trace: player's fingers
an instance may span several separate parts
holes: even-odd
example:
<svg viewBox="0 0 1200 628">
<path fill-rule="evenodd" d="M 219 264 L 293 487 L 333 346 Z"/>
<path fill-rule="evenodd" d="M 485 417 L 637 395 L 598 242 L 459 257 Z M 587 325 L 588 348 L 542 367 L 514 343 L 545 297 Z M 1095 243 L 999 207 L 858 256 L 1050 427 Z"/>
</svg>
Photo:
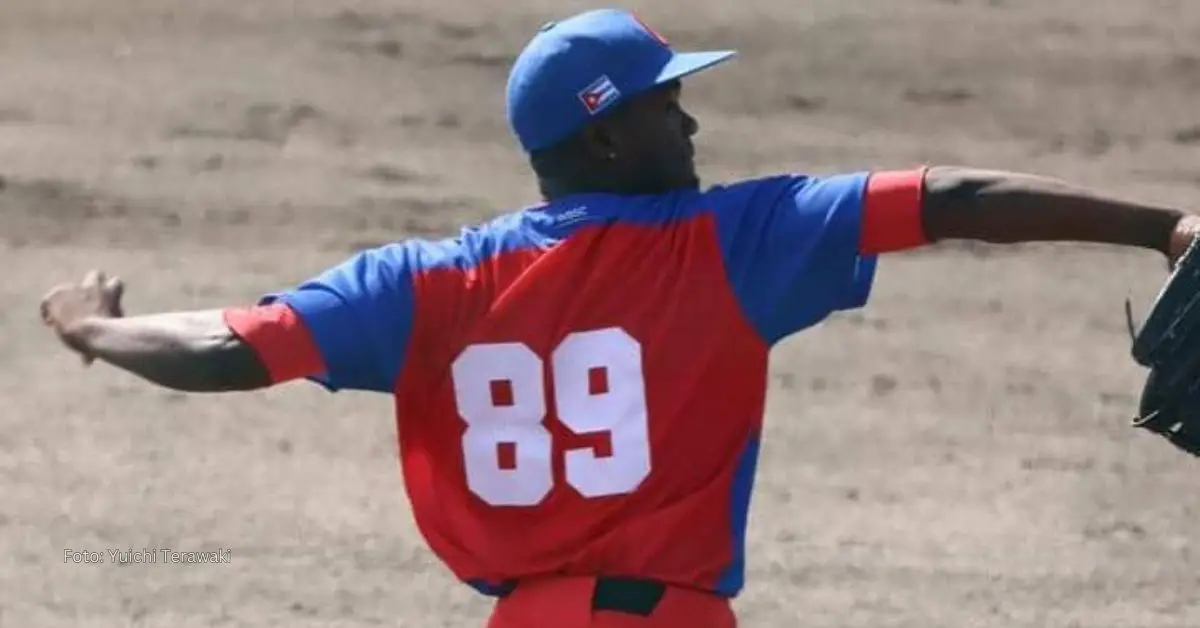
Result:
<svg viewBox="0 0 1200 628">
<path fill-rule="evenodd" d="M 96 270 L 90 270 L 85 276 L 82 285 L 87 288 L 93 288 L 103 286 L 106 280 L 106 276 L 102 271 Z"/>
<path fill-rule="evenodd" d="M 118 277 L 112 277 L 105 285 L 107 295 L 105 300 L 111 316 L 120 317 L 124 316 L 122 301 L 125 288 L 124 282 Z"/>
<path fill-rule="evenodd" d="M 47 291 L 43 297 L 42 302 L 46 303 L 50 301 L 63 291 L 71 287 L 67 284 L 58 284 Z"/>
<path fill-rule="evenodd" d="M 44 323 L 49 325 L 54 323 L 53 316 L 52 304 L 55 298 L 68 287 L 61 285 L 49 290 L 40 302 L 40 314 Z"/>
<path fill-rule="evenodd" d="M 104 285 L 105 290 L 113 299 L 118 301 L 122 298 L 125 286 L 123 280 L 118 276 L 114 276 L 106 281 Z"/>
</svg>

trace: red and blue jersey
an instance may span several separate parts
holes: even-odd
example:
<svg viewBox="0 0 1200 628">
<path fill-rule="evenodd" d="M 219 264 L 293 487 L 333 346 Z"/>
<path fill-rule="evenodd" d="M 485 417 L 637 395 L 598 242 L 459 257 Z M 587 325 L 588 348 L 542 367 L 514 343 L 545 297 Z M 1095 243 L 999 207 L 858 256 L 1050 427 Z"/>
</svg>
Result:
<svg viewBox="0 0 1200 628">
<path fill-rule="evenodd" d="M 401 466 L 415 521 L 434 553 L 460 578 L 485 593 L 502 594 L 521 579 L 549 575 L 620 575 L 648 578 L 733 596 L 743 587 L 745 534 L 763 422 L 770 347 L 838 311 L 862 307 L 869 297 L 878 253 L 921 244 L 922 171 L 778 176 L 653 196 L 578 195 L 508 214 L 444 240 L 407 240 L 368 250 L 285 292 L 268 296 L 258 306 L 227 311 L 229 326 L 256 349 L 276 382 L 309 376 L 332 390 L 356 389 L 394 394 Z"/>
</svg>

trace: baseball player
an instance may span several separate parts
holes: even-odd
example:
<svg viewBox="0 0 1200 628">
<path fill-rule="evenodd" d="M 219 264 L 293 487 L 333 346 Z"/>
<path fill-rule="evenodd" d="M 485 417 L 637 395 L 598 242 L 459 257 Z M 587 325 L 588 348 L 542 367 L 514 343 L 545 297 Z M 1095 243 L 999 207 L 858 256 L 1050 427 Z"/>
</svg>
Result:
<svg viewBox="0 0 1200 628">
<path fill-rule="evenodd" d="M 694 169 L 692 139 L 699 127 L 682 106 L 680 79 L 730 59 L 734 52 L 676 52 L 664 37 L 624 10 L 594 10 L 543 26 L 516 60 L 507 86 L 507 118 L 539 181 L 543 201 L 439 240 L 408 239 L 367 250 L 292 288 L 222 310 L 123 316 L 121 280 L 93 271 L 80 283 L 56 287 L 42 300 L 42 318 L 87 364 L 99 359 L 164 387 L 191 392 L 248 391 L 307 378 L 333 391 L 355 389 L 394 395 L 401 465 L 415 520 L 432 550 L 457 578 L 496 600 L 491 628 L 617 626 L 724 628 L 737 624 L 730 602 L 743 589 L 747 519 L 762 428 L 769 352 L 776 343 L 837 313 L 866 305 L 879 255 L 953 239 L 1006 243 L 1044 241 L 1093 242 L 1147 248 L 1174 260 L 1200 224 L 1184 212 L 1120 200 L 1031 175 L 935 167 L 816 176 L 787 173 L 703 187 Z"/>
</svg>

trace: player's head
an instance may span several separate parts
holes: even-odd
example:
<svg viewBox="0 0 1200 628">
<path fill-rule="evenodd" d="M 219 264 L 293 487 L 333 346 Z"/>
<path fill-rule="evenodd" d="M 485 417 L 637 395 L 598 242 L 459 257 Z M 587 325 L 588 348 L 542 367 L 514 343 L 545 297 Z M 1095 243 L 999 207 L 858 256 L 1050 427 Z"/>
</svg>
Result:
<svg viewBox="0 0 1200 628">
<path fill-rule="evenodd" d="M 631 13 L 613 8 L 585 12 L 542 27 L 515 61 L 507 83 L 507 110 L 509 122 L 523 150 L 529 155 L 545 196 L 549 198 L 575 192 L 656 193 L 700 184 L 694 167 L 691 137 L 698 129 L 697 122 L 680 107 L 680 79 L 733 57 L 734 51 L 674 52 L 665 39 Z"/>
</svg>

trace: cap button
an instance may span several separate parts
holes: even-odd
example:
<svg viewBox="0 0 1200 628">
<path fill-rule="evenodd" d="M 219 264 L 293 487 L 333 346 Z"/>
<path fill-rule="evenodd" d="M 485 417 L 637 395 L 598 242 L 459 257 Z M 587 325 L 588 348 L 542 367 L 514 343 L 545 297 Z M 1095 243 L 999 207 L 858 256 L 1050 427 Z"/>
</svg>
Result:
<svg viewBox="0 0 1200 628">
<path fill-rule="evenodd" d="M 539 32 L 544 32 L 548 31 L 557 26 L 557 21 L 550 21 L 540 26 Z"/>
</svg>

